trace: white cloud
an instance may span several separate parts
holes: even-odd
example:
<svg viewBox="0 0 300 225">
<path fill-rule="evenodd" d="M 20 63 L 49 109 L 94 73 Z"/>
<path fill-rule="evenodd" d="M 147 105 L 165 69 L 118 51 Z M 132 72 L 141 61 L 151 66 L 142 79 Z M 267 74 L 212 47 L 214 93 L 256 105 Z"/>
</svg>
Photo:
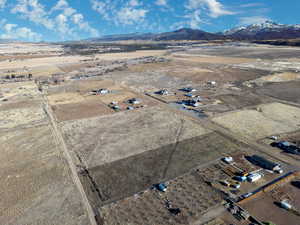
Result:
<svg viewBox="0 0 300 225">
<path fill-rule="evenodd" d="M 105 20 L 112 22 L 117 25 L 128 25 L 141 24 L 143 23 L 148 12 L 148 10 L 144 8 L 143 9 L 143 5 L 140 1 L 136 0 L 130 0 L 128 1 L 124 4 L 120 6 L 120 5 L 116 4 L 116 1 L 102 0 L 104 1 L 94 0 L 90 0 L 90 1 L 92 5 L 92 9 L 99 13 Z"/>
<path fill-rule="evenodd" d="M 191 28 L 195 29 L 199 28 L 199 27 L 203 22 L 203 20 L 201 18 L 201 11 L 199 10 L 195 10 L 194 12 L 189 15 L 190 19 L 190 20 L 189 24 Z"/>
<path fill-rule="evenodd" d="M 251 17 L 243 17 L 239 18 L 240 22 L 240 25 L 249 25 L 253 24 L 262 23 L 267 22 L 265 21 L 269 20 L 269 18 L 261 16 L 253 16 Z"/>
<path fill-rule="evenodd" d="M 68 2 L 65 0 L 59 0 L 55 6 L 51 9 L 51 12 L 58 11 L 63 11 L 63 14 L 68 17 L 74 14 L 75 12 L 76 14 L 76 10 L 69 6 Z"/>
<path fill-rule="evenodd" d="M 0 38 L 5 39 L 20 39 L 28 41 L 39 41 L 42 39 L 42 35 L 32 31 L 30 28 L 24 27 L 18 27 L 18 25 L 16 24 L 6 24 L 4 25 L 3 26 L 3 34 L 0 35 Z"/>
<path fill-rule="evenodd" d="M 128 2 L 129 6 L 134 7 L 141 5 L 140 4 L 138 0 L 130 0 L 129 4 Z"/>
<path fill-rule="evenodd" d="M 81 31 L 87 32 L 88 33 L 94 37 L 99 36 L 99 32 L 97 30 L 90 26 L 90 24 L 86 21 L 85 20 L 83 15 L 79 13 L 77 13 L 77 10 L 71 7 L 67 1 L 68 0 L 58 0 L 57 4 L 52 8 L 51 12 L 58 11 L 62 11 L 63 13 L 59 15 L 56 19 L 56 20 L 58 24 L 58 29 L 62 32 L 69 34 L 71 36 L 75 36 L 74 29 L 70 28 L 69 21 L 73 22 L 73 24 L 77 25 L 77 28 Z"/>
<path fill-rule="evenodd" d="M 208 10 L 208 14 L 210 17 L 215 18 L 226 15 L 231 15 L 235 14 L 235 13 L 226 9 L 225 8 L 218 0 L 188 0 L 188 2 L 186 6 L 187 9 L 191 10 L 195 10 L 204 9 Z"/>
<path fill-rule="evenodd" d="M 56 24 L 56 29 L 61 33 L 63 37 L 70 36 L 74 36 L 73 30 L 69 27 L 67 15 L 66 17 L 64 14 L 60 14 L 55 18 Z"/>
<path fill-rule="evenodd" d="M 148 11 L 144 9 L 137 9 L 129 7 L 124 7 L 126 8 L 122 8 L 117 14 L 117 23 L 128 25 L 131 25 L 135 23 L 139 23 L 143 22 L 146 15 Z"/>
<path fill-rule="evenodd" d="M 264 5 L 261 3 L 249 3 L 247 4 L 243 4 L 239 6 L 242 8 L 246 8 L 259 7 Z"/>
<path fill-rule="evenodd" d="M 97 12 L 102 16 L 103 16 L 104 19 L 108 20 L 110 19 L 109 12 L 112 12 L 113 8 L 112 10 L 111 5 L 109 2 L 110 1 L 104 1 L 90 0 L 90 1 L 92 5 L 92 9 Z"/>
<path fill-rule="evenodd" d="M 95 29 L 85 20 L 83 15 L 77 12 L 78 11 L 70 6 L 67 0 L 58 0 L 55 5 L 51 10 L 46 10 L 44 5 L 43 5 L 37 0 L 17 0 L 17 3 L 11 10 L 12 13 L 20 15 L 22 19 L 23 18 L 35 23 L 35 24 L 44 26 L 45 28 L 49 30 L 58 32 L 62 39 L 73 38 L 78 38 L 77 33 L 81 31 L 88 33 L 94 36 L 98 36 L 99 32 Z"/>
<path fill-rule="evenodd" d="M 0 9 L 3 9 L 5 7 L 7 0 L 0 0 Z"/>
<path fill-rule="evenodd" d="M 94 37 L 96 37 L 100 35 L 98 30 L 95 29 L 90 26 L 88 22 L 84 21 L 84 16 L 81 14 L 77 13 L 72 16 L 72 20 L 74 24 L 78 25 L 79 29 L 89 33 Z"/>
<path fill-rule="evenodd" d="M 18 0 L 16 6 L 10 11 L 15 14 L 19 14 L 24 18 L 29 20 L 37 24 L 45 26 L 48 29 L 53 30 L 55 26 L 54 25 L 53 21 L 49 18 L 48 14 L 45 10 L 43 5 L 38 2 L 38 0 Z"/>
<path fill-rule="evenodd" d="M 159 6 L 162 6 L 167 7 L 168 5 L 167 0 L 156 0 L 155 4 Z"/>
</svg>

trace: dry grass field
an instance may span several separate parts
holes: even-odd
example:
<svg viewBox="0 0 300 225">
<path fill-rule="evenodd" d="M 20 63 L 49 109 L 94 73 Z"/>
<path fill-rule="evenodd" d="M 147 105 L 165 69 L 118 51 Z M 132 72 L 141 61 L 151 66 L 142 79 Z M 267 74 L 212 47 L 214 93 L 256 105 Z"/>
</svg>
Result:
<svg viewBox="0 0 300 225">
<path fill-rule="evenodd" d="M 278 103 L 274 103 L 270 104 L 260 105 L 253 109 L 245 110 L 227 113 L 223 115 L 211 119 L 218 124 L 225 127 L 231 131 L 245 137 L 257 139 L 276 134 L 291 132 L 300 129 L 300 109 L 296 107 Z"/>
<path fill-rule="evenodd" d="M 197 173 L 190 173 L 170 181 L 168 191 L 165 193 L 160 193 L 155 190 L 148 190 L 142 194 L 125 199 L 105 206 L 101 208 L 105 225 L 138 225 L 143 224 L 147 225 L 160 224 L 172 225 L 187 224 L 194 224 L 200 216 L 211 209 L 221 204 L 222 200 L 222 195 L 210 187 L 199 177 Z M 181 209 L 181 213 L 178 216 L 172 215 L 166 207 L 166 203 L 167 199 L 171 203 L 172 207 Z"/>
<path fill-rule="evenodd" d="M 70 149 L 80 155 L 85 162 L 90 168 L 124 158 L 150 150 L 159 148 L 159 147 L 179 141 L 208 133 L 209 131 L 181 116 L 161 109 L 158 107 L 152 107 L 150 108 L 136 111 L 122 112 L 97 118 L 87 119 L 71 122 L 67 122 L 62 125 L 66 140 Z"/>
<path fill-rule="evenodd" d="M 300 78 L 300 73 L 285 72 L 283 73 L 277 73 L 270 75 L 262 77 L 251 82 L 255 83 L 259 85 L 261 85 L 268 82 L 286 82 L 295 80 L 299 80 Z"/>
<path fill-rule="evenodd" d="M 44 53 L 59 52 L 63 51 L 62 46 L 58 45 L 45 44 L 29 43 L 1 43 L 0 46 L 0 54 L 6 55 L 9 54 L 30 54 L 37 53 L 37 54 Z"/>
<path fill-rule="evenodd" d="M 254 62 L 257 60 L 252 58 L 230 57 L 213 56 L 207 55 L 200 55 L 194 56 L 190 54 L 184 53 L 177 53 L 172 55 L 176 60 L 182 60 L 194 63 L 202 63 L 221 64 L 232 64 L 249 63 Z"/>
<path fill-rule="evenodd" d="M 43 110 L 40 106 L 35 106 L 33 107 L 21 108 L 17 108 L 6 110 L 0 110 L 0 119 L 1 117 L 0 124 L 0 130 L 3 129 L 8 129 L 25 127 L 32 126 L 45 123 L 47 121 L 46 116 L 46 115 Z"/>
<path fill-rule="evenodd" d="M 0 220 L 2 224 L 10 225 L 23 224 L 37 225 L 44 224 L 88 225 L 89 221 L 81 203 L 80 196 L 70 176 L 70 172 L 66 161 L 60 152 L 60 148 L 54 138 L 52 134 L 50 126 L 39 126 L 26 129 L 18 129 L 17 131 L 5 132 L 0 132 L 1 152 L 0 166 L 1 170 L 0 175 L 1 179 L 0 186 L 0 196 L 1 200 L 0 207 Z"/>
<path fill-rule="evenodd" d="M 34 82 L 23 82 L 19 83 L 16 83 L 0 84 L 0 95 L 1 93 L 0 101 L 0 105 L 13 102 L 33 100 L 37 100 L 41 96 Z M 4 102 L 3 99 L 7 99 L 7 102 Z"/>
</svg>

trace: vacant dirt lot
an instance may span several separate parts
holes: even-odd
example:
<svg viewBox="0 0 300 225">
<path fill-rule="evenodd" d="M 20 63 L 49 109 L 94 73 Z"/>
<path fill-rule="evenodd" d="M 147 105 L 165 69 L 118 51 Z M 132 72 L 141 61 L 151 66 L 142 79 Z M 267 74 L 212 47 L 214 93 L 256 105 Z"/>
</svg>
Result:
<svg viewBox="0 0 300 225">
<path fill-rule="evenodd" d="M 82 119 L 105 115 L 112 114 L 114 111 L 106 105 L 99 101 L 98 102 L 93 100 L 92 101 L 88 100 L 86 101 L 77 103 L 63 104 L 56 105 L 52 106 L 52 109 L 58 121 L 66 121 L 73 120 Z"/>
<path fill-rule="evenodd" d="M 71 122 L 67 122 L 62 125 L 65 136 L 70 149 L 80 155 L 89 168 L 97 166 L 144 152 L 149 150 L 156 149 L 163 145 L 169 144 L 189 138 L 205 134 L 211 132 L 180 115 L 165 111 L 156 106 L 151 108 L 135 111 L 123 112 L 101 117 Z"/>
<path fill-rule="evenodd" d="M 295 80 L 299 80 L 300 78 L 300 73 L 285 72 L 283 73 L 277 73 L 270 75 L 262 77 L 251 82 L 255 83 L 259 85 L 263 85 L 264 83 L 273 82 L 286 82 Z"/>
<path fill-rule="evenodd" d="M 236 43 L 228 43 L 228 44 L 205 46 L 188 50 L 187 53 L 193 55 L 209 55 L 213 56 L 232 57 L 236 58 L 237 57 L 241 58 L 254 59 L 254 60 L 259 59 L 263 59 L 264 61 L 271 60 L 276 60 L 284 58 L 289 59 L 298 58 L 300 55 L 300 49 L 292 47 L 280 47 L 267 45 L 263 45 Z"/>
<path fill-rule="evenodd" d="M 0 62 L 0 66 L 1 70 L 8 70 L 27 67 L 25 68 L 33 68 L 46 66 L 47 67 L 51 65 L 52 66 L 63 64 L 74 63 L 78 63 L 83 60 L 87 60 L 91 59 L 90 57 L 82 56 L 52 56 L 52 57 L 25 59 L 24 60 L 6 61 Z"/>
<path fill-rule="evenodd" d="M 144 51 L 126 52 L 119 53 L 115 53 L 99 54 L 95 55 L 95 57 L 101 60 L 114 60 L 127 59 L 131 59 L 143 57 L 154 56 L 161 56 L 165 54 L 167 52 L 164 50 L 144 50 Z"/>
<path fill-rule="evenodd" d="M 233 110 L 240 109 L 246 107 L 253 106 L 261 104 L 270 102 L 270 100 L 252 93 L 244 91 L 244 92 L 235 93 L 229 94 L 219 95 L 215 97 L 216 99 L 221 101 L 220 103 L 221 105 L 225 105 L 228 109 L 228 111 Z"/>
<path fill-rule="evenodd" d="M 89 221 L 81 203 L 81 198 L 75 186 L 72 181 L 69 169 L 67 164 L 60 152 L 56 142 L 53 137 L 49 126 L 40 126 L 35 128 L 23 129 L 18 129 L 17 131 L 0 133 L 1 148 L 0 169 L 0 175 L 1 179 L 0 186 L 0 220 L 2 224 L 12 225 L 19 224 L 29 224 L 33 225 L 46 224 L 66 224 L 71 225 L 75 224 L 82 225 L 88 225 Z"/>
<path fill-rule="evenodd" d="M 60 45 L 41 44 L 33 43 L 2 43 L 4 44 L 0 44 L 0 54 L 26 54 L 31 53 L 29 54 L 36 53 L 45 53 L 58 52 L 62 51 L 62 49 Z"/>
<path fill-rule="evenodd" d="M 208 55 L 200 55 L 194 56 L 190 54 L 186 53 L 177 53 L 172 55 L 176 60 L 182 60 L 191 62 L 202 63 L 222 64 L 234 64 L 247 63 L 254 62 L 257 60 L 255 59 L 250 58 L 232 57 L 212 56 Z"/>
<path fill-rule="evenodd" d="M 178 58 L 171 58 L 171 61 L 169 62 L 154 64 L 149 64 L 130 66 L 129 69 L 130 72 L 139 73 L 146 73 L 151 74 L 155 73 L 170 76 L 170 78 L 175 78 L 187 81 L 193 82 L 193 85 L 201 83 L 205 83 L 212 80 L 219 82 L 217 83 L 236 82 L 240 82 L 258 78 L 259 77 L 270 74 L 267 72 L 262 70 L 252 69 L 247 69 L 233 68 L 230 66 L 225 66 L 212 63 L 200 62 L 185 60 L 178 60 Z M 169 88 L 170 84 L 164 87 Z M 225 64 L 227 63 L 223 62 Z"/>
<path fill-rule="evenodd" d="M 25 127 L 29 127 L 34 125 L 43 124 L 47 121 L 45 112 L 43 110 L 41 106 L 31 106 L 33 107 L 23 108 L 18 108 L 6 110 L 0 110 L 0 119 L 1 117 L 0 124 L 0 130 L 3 129 L 8 129 Z"/>
<path fill-rule="evenodd" d="M 300 129 L 300 109 L 296 107 L 278 103 L 259 105 L 256 109 L 246 110 L 229 113 L 221 116 L 218 116 L 212 119 L 215 122 L 242 136 L 257 139 L 265 137 L 273 134 L 277 134 L 291 132 Z"/>
<path fill-rule="evenodd" d="M 6 99 L 8 103 L 22 101 L 35 100 L 39 99 L 41 95 L 40 94 L 34 82 L 19 82 L 21 83 L 16 83 L 0 84 L 0 105 L 7 103 L 2 100 Z"/>
<path fill-rule="evenodd" d="M 71 93 L 61 93 L 48 96 L 49 104 L 52 105 L 59 105 L 77 103 L 84 101 L 84 97 L 79 93 L 74 92 L 76 93 L 69 92 Z"/>
<path fill-rule="evenodd" d="M 272 97 L 287 101 L 295 102 L 296 103 L 300 103 L 300 97 L 299 99 L 300 93 L 300 81 L 292 81 L 290 82 L 270 83 L 263 86 L 264 87 L 259 88 L 256 90 L 258 94 L 259 93 L 264 94 Z"/>
</svg>

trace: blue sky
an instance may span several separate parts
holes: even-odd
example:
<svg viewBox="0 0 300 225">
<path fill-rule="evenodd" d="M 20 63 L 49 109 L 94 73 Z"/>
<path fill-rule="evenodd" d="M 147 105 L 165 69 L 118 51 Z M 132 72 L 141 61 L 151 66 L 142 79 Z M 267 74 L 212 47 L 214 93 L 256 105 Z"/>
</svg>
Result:
<svg viewBox="0 0 300 225">
<path fill-rule="evenodd" d="M 300 0 L 243 0 L 50 0 L 0 0 L 0 38 L 18 39 L 29 41 L 57 41 L 82 39 L 110 34 L 115 34 L 139 32 L 161 32 L 170 31 L 184 27 L 188 27 L 201 29 L 212 32 L 217 32 L 238 26 L 262 22 L 266 20 L 272 20 L 279 23 L 290 24 L 295 24 L 300 23 Z"/>
</svg>

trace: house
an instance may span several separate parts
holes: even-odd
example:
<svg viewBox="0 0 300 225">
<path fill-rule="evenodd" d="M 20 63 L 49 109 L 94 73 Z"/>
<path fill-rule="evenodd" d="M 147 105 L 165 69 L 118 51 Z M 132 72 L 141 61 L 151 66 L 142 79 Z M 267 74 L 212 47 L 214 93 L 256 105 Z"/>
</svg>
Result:
<svg viewBox="0 0 300 225">
<path fill-rule="evenodd" d="M 169 95 L 169 91 L 167 89 L 163 89 L 159 91 L 158 90 L 157 94 L 164 95 Z"/>
<path fill-rule="evenodd" d="M 185 101 L 181 101 L 183 102 L 181 103 L 189 106 L 198 107 L 200 105 L 197 101 L 193 100 L 183 100 Z"/>
<path fill-rule="evenodd" d="M 100 89 L 96 92 L 99 94 L 107 94 L 110 92 L 106 89 Z"/>
</svg>

